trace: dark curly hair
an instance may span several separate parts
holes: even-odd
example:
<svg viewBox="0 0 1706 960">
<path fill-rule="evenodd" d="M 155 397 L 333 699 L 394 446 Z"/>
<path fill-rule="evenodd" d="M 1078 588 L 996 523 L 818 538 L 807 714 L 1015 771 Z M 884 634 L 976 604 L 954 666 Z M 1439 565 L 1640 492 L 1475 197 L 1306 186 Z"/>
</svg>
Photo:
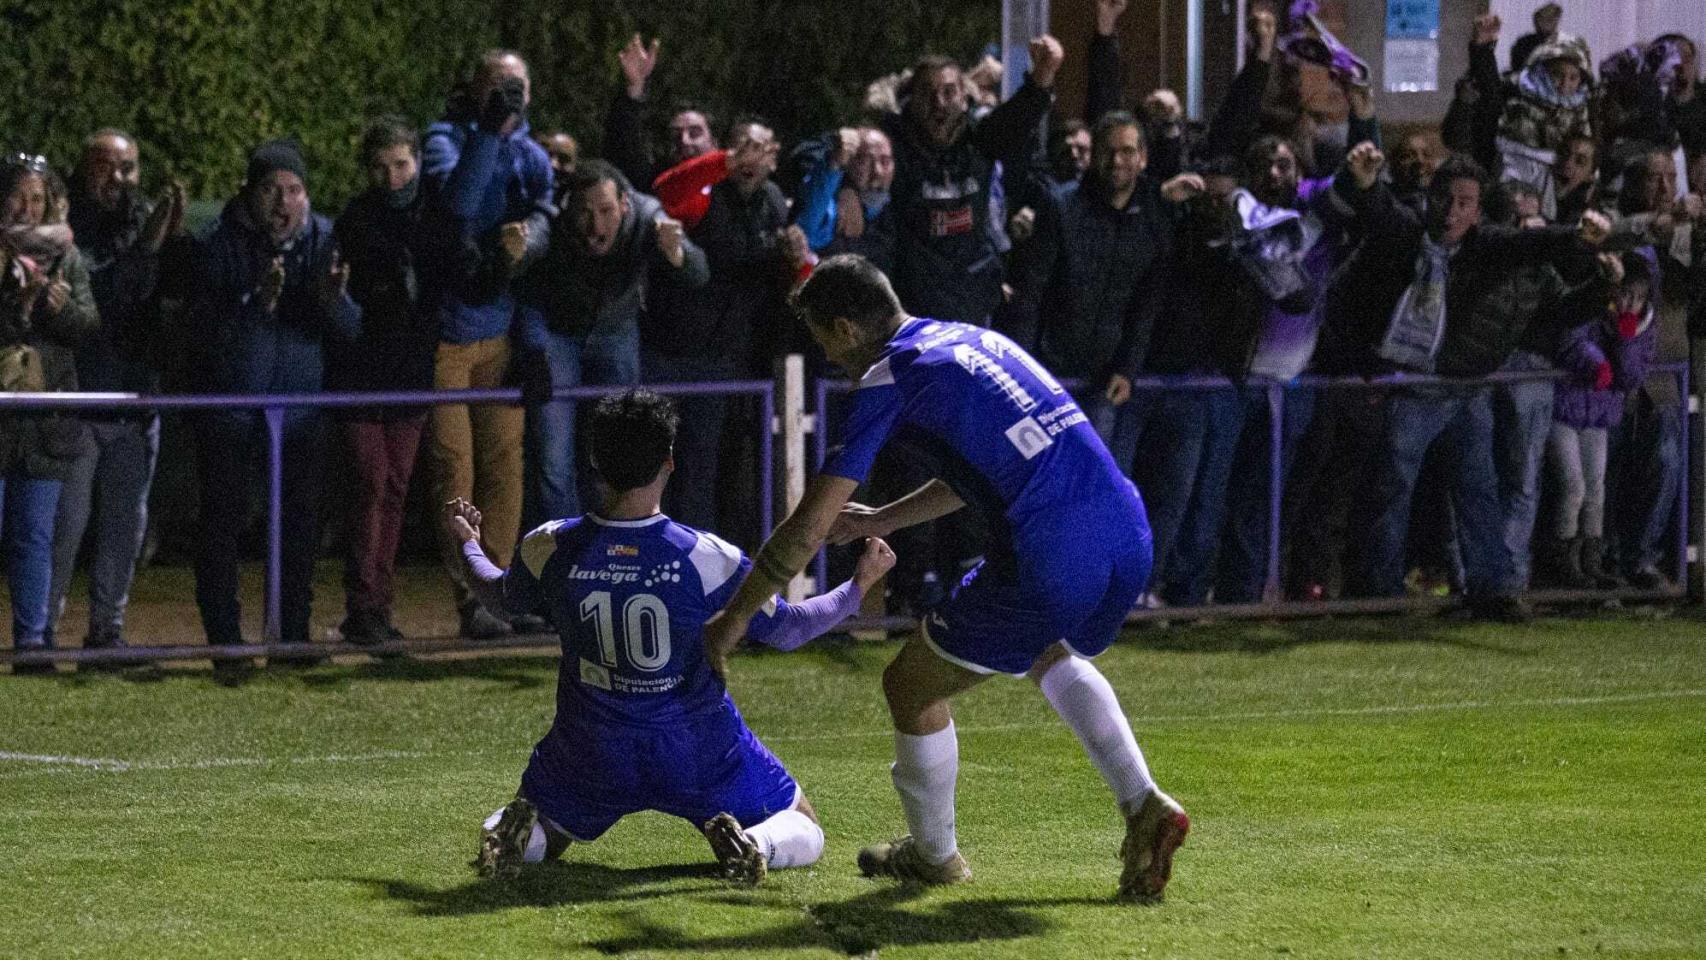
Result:
<svg viewBox="0 0 1706 960">
<path fill-rule="evenodd" d="M 671 454 L 679 422 L 673 401 L 644 389 L 633 389 L 624 393 L 599 399 L 593 410 L 588 427 L 588 447 L 593 469 L 616 493 L 636 489 L 653 481 Z"/>
</svg>

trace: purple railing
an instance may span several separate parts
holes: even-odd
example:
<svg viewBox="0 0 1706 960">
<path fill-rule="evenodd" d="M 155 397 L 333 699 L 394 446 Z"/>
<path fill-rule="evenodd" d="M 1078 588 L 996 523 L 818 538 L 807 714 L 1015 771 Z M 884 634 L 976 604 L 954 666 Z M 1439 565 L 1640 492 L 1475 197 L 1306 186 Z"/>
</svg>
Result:
<svg viewBox="0 0 1706 960">
<path fill-rule="evenodd" d="M 521 392 L 511 389 L 270 394 L 182 395 L 147 396 L 128 393 L 0 393 L 0 410 L 59 409 L 84 410 L 260 410 L 268 431 L 268 524 L 263 635 L 267 644 L 278 644 L 281 634 L 283 424 L 287 408 L 325 408 L 435 406 L 459 404 L 520 404 Z M 774 442 L 771 427 L 775 414 L 775 386 L 769 379 L 702 383 L 672 383 L 644 384 L 651 391 L 670 396 L 757 396 L 760 400 L 759 462 L 761 491 L 773 489 Z M 624 386 L 582 386 L 552 390 L 553 400 L 594 400 L 628 388 Z M 774 523 L 772 497 L 760 496 L 759 515 L 762 532 L 767 538 Z M 246 655 L 254 654 L 253 648 L 241 648 Z"/>
<path fill-rule="evenodd" d="M 1258 377 L 1236 382 L 1224 377 L 1192 375 L 1142 377 L 1131 382 L 1134 392 L 1200 391 L 1233 388 L 1265 388 L 1269 407 L 1269 528 L 1267 567 L 1263 603 L 1213 608 L 1216 614 L 1275 615 L 1345 611 L 1381 612 L 1439 603 L 1422 598 L 1378 598 L 1285 603 L 1281 583 L 1282 506 L 1285 480 L 1279 467 L 1283 459 L 1286 392 L 1295 389 L 1372 389 L 1421 386 L 1472 388 L 1490 385 L 1565 379 L 1563 371 L 1499 371 L 1477 379 L 1398 373 L 1369 377 L 1303 376 L 1283 383 Z M 1650 376 L 1678 376 L 1682 401 L 1680 442 L 1684 475 L 1678 486 L 1676 511 L 1677 559 L 1674 581 L 1681 586 L 1687 579 L 1690 428 L 1688 409 L 1690 371 L 1687 363 L 1671 363 L 1652 366 Z M 816 466 L 821 469 L 829 448 L 829 395 L 852 392 L 854 383 L 843 380 L 818 380 L 815 386 L 813 440 Z M 821 550 L 813 563 L 820 591 L 827 588 L 827 557 Z M 1578 599 L 1632 591 L 1559 591 L 1559 599 Z M 1135 612 L 1133 620 L 1153 619 L 1161 612 Z M 1076 392 L 1084 384 L 1065 380 L 1063 384 Z M 1178 617 L 1177 607 L 1165 612 Z"/>
</svg>

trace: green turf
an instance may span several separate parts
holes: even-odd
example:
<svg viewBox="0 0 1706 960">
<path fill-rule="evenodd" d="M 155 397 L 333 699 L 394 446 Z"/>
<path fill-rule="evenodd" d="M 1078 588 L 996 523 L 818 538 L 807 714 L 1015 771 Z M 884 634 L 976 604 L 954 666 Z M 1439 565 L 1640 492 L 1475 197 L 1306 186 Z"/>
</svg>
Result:
<svg viewBox="0 0 1706 960">
<path fill-rule="evenodd" d="M 223 689 L 187 669 L 149 681 L 112 677 L 0 678 L 0 752 L 124 761 L 126 768 L 0 758 L 0 871 L 10 895 L 0 923 L 0 957 L 540 957 L 593 956 L 1324 957 L 1706 957 L 1706 746 L 1706 626 L 1695 620 L 1544 621 L 1521 629 L 1405 619 L 1138 631 L 1102 659 L 1157 773 L 1194 819 L 1164 905 L 1145 909 L 1111 903 L 1121 825 L 1095 772 L 1031 686 L 1011 680 L 987 683 L 959 705 L 961 844 L 977 876 L 961 888 L 923 891 L 857 877 L 857 846 L 900 832 L 878 676 L 892 646 L 833 644 L 737 661 L 734 692 L 751 722 L 801 778 L 829 831 L 828 853 L 815 869 L 774 873 L 760 890 L 733 889 L 711 877 L 704 843 L 682 822 L 645 814 L 510 884 L 478 882 L 467 867 L 478 820 L 505 800 L 552 709 L 554 662 L 546 656 L 335 665 Z"/>
</svg>

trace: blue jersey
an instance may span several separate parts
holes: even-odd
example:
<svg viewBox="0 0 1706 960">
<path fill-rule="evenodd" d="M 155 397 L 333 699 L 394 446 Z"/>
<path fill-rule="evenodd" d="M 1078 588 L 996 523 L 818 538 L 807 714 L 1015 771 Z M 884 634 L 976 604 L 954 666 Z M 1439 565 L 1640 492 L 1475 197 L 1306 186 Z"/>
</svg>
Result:
<svg viewBox="0 0 1706 960">
<path fill-rule="evenodd" d="M 1135 486 L 1121 473 L 1080 407 L 1050 372 L 1006 336 L 969 324 L 914 318 L 905 322 L 888 343 L 882 357 L 860 378 L 843 444 L 824 466 L 824 473 L 864 482 L 880 449 L 892 439 L 929 460 L 939 476 L 969 505 L 981 512 L 992 528 L 988 559 L 1040 574 L 1108 546 L 1149 539 L 1147 524 Z"/>
<path fill-rule="evenodd" d="M 721 681 L 704 660 L 703 624 L 726 604 L 751 564 L 738 548 L 717 537 L 674 522 L 661 515 L 638 521 L 607 520 L 591 515 L 546 524 L 525 536 L 503 581 L 505 606 L 513 610 L 545 609 L 561 635 L 564 661 L 559 675 L 557 723 L 613 723 L 652 728 L 669 727 L 732 708 Z M 781 601 L 773 598 L 752 620 L 746 636 L 763 643 L 778 623 Z"/>
</svg>

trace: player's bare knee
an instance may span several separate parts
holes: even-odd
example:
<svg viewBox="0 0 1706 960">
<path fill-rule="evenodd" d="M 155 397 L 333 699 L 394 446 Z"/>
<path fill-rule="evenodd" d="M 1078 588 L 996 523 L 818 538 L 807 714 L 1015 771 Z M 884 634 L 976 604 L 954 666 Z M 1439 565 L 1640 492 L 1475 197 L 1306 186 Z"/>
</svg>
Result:
<svg viewBox="0 0 1706 960">
<path fill-rule="evenodd" d="M 799 795 L 793 808 L 791 808 L 805 816 L 813 822 L 821 826 L 821 822 L 813 807 L 802 790 Z"/>
<path fill-rule="evenodd" d="M 1072 654 L 1063 643 L 1057 642 L 1047 647 L 1027 672 L 1027 677 L 1033 682 L 1040 686 L 1045 675 L 1056 665 L 1062 661 L 1070 658 Z"/>
</svg>

